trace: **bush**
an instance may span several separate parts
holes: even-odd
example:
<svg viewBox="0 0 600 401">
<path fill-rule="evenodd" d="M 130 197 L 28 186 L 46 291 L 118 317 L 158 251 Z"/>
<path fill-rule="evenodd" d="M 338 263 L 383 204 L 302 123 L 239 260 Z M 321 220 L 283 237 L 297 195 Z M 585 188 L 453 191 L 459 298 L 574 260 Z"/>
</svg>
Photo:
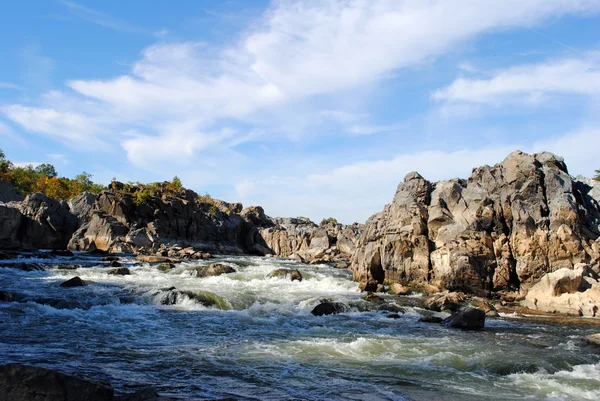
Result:
<svg viewBox="0 0 600 401">
<path fill-rule="evenodd" d="M 595 175 L 593 179 L 597 181 L 600 181 L 600 170 L 595 170 Z"/>
<path fill-rule="evenodd" d="M 325 218 L 321 221 L 320 225 L 325 225 L 330 223 L 337 224 L 337 219 L 336 219 L 332 217 L 328 217 L 330 218 Z"/>
</svg>

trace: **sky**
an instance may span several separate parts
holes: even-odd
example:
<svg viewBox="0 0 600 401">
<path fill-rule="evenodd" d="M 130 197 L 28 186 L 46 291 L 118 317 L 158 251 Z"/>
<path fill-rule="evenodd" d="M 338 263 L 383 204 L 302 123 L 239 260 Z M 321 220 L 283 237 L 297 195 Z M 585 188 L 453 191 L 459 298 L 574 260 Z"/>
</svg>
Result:
<svg viewBox="0 0 600 401">
<path fill-rule="evenodd" d="M 110 180 L 152 182 L 180 177 L 185 187 L 232 202 L 263 206 L 269 216 L 306 216 L 316 221 L 331 216 L 344 223 L 363 222 L 391 201 L 397 186 L 408 172 L 417 171 L 430 181 L 469 176 L 473 167 L 501 162 L 514 149 L 529 152 L 550 151 L 564 157 L 571 174 L 591 176 L 600 163 L 600 0 L 295 0 L 255 1 L 180 0 L 173 2 L 146 0 L 116 1 L 27 0 L 2 2 L 0 12 L 0 147 L 15 164 L 53 163 L 61 176 L 72 177 L 85 170 L 99 183 L 108 184 Z"/>
</svg>

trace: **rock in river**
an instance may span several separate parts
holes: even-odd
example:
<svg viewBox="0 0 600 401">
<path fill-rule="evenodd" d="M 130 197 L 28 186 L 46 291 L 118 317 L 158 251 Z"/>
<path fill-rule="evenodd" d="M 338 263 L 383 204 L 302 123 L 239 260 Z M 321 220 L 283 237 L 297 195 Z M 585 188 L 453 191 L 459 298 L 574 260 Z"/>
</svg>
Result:
<svg viewBox="0 0 600 401">
<path fill-rule="evenodd" d="M 112 269 L 107 272 L 107 274 L 112 275 L 130 275 L 131 273 L 129 269 L 125 267 L 119 267 L 121 268 Z"/>
<path fill-rule="evenodd" d="M 267 278 L 273 278 L 273 277 L 285 279 L 289 279 L 292 281 L 302 281 L 303 277 L 299 270 L 295 269 L 287 269 L 281 268 L 275 270 L 268 274 Z"/>
<path fill-rule="evenodd" d="M 443 324 L 448 327 L 455 328 L 470 330 L 478 330 L 484 328 L 485 320 L 485 312 L 481 310 L 474 308 L 464 308 L 454 313 L 449 317 L 443 320 Z"/>
<path fill-rule="evenodd" d="M 213 263 L 206 266 L 202 266 L 190 269 L 195 277 L 203 277 L 218 276 L 224 274 L 234 273 L 237 271 L 232 267 L 224 264 L 218 263 Z"/>
<path fill-rule="evenodd" d="M 326 315 L 337 314 L 345 312 L 346 308 L 344 304 L 336 302 L 326 301 L 328 300 L 323 300 L 320 304 L 315 307 L 311 312 L 315 316 L 321 316 Z"/>
<path fill-rule="evenodd" d="M 76 276 L 60 284 L 60 287 L 68 288 L 75 287 L 86 286 L 87 284 L 80 277 Z"/>
<path fill-rule="evenodd" d="M 19 364 L 8 364 L 0 366 L 0 399 L 10 401 L 73 401 L 77 400 L 96 401 L 111 401 L 115 398 L 113 388 L 109 385 L 65 374 L 55 371 L 39 367 L 28 366 Z"/>
</svg>

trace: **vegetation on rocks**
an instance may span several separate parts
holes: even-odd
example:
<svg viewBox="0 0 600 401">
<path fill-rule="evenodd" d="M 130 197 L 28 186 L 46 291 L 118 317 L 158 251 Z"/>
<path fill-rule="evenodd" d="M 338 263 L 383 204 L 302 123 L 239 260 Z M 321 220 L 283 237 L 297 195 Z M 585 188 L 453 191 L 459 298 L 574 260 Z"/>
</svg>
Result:
<svg viewBox="0 0 600 401">
<path fill-rule="evenodd" d="M 0 148 L 0 178 L 9 182 L 24 195 L 32 193 L 40 192 L 52 198 L 63 199 L 69 199 L 84 191 L 95 193 L 101 192 L 105 187 L 91 181 L 92 175 L 84 172 L 71 179 L 64 177 L 59 177 L 55 167 L 51 164 L 41 164 L 37 166 L 30 165 L 22 166 L 17 166 L 7 159 L 3 151 Z"/>
</svg>

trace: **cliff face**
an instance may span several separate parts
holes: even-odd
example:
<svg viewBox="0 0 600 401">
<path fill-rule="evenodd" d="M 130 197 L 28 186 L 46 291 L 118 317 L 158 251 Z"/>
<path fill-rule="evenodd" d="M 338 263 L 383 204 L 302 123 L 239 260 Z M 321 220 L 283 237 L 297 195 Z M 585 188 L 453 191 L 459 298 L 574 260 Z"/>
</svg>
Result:
<svg viewBox="0 0 600 401">
<path fill-rule="evenodd" d="M 190 246 L 214 253 L 273 255 L 286 257 L 299 255 L 309 261 L 332 261 L 350 258 L 358 238 L 359 227 L 334 224 L 319 226 L 305 218 L 269 218 L 262 208 L 253 206 L 244 209 L 240 203 L 230 203 L 198 195 L 192 191 L 184 189 L 167 189 L 165 185 L 153 188 L 152 195 L 145 196 L 141 201 L 132 193 L 121 190 L 105 191 L 98 195 L 83 193 L 66 202 L 49 198 L 42 194 L 32 194 L 23 199 L 8 183 L 0 181 L 0 249 L 66 249 L 88 251 L 97 249 L 115 252 L 151 252 L 163 245 L 175 245 Z"/>
<path fill-rule="evenodd" d="M 468 180 L 459 179 L 430 183 L 417 173 L 408 174 L 398 188 L 392 203 L 367 221 L 352 259 L 351 267 L 356 281 L 387 280 L 404 284 L 433 285 L 438 288 L 486 295 L 494 291 L 525 291 L 545 274 L 563 268 L 572 269 L 576 263 L 588 263 L 597 271 L 600 258 L 600 208 L 592 182 L 572 180 L 562 159 L 548 153 L 530 155 L 520 152 L 513 152 L 502 162 L 492 167 L 486 166 L 475 169 Z"/>
</svg>

